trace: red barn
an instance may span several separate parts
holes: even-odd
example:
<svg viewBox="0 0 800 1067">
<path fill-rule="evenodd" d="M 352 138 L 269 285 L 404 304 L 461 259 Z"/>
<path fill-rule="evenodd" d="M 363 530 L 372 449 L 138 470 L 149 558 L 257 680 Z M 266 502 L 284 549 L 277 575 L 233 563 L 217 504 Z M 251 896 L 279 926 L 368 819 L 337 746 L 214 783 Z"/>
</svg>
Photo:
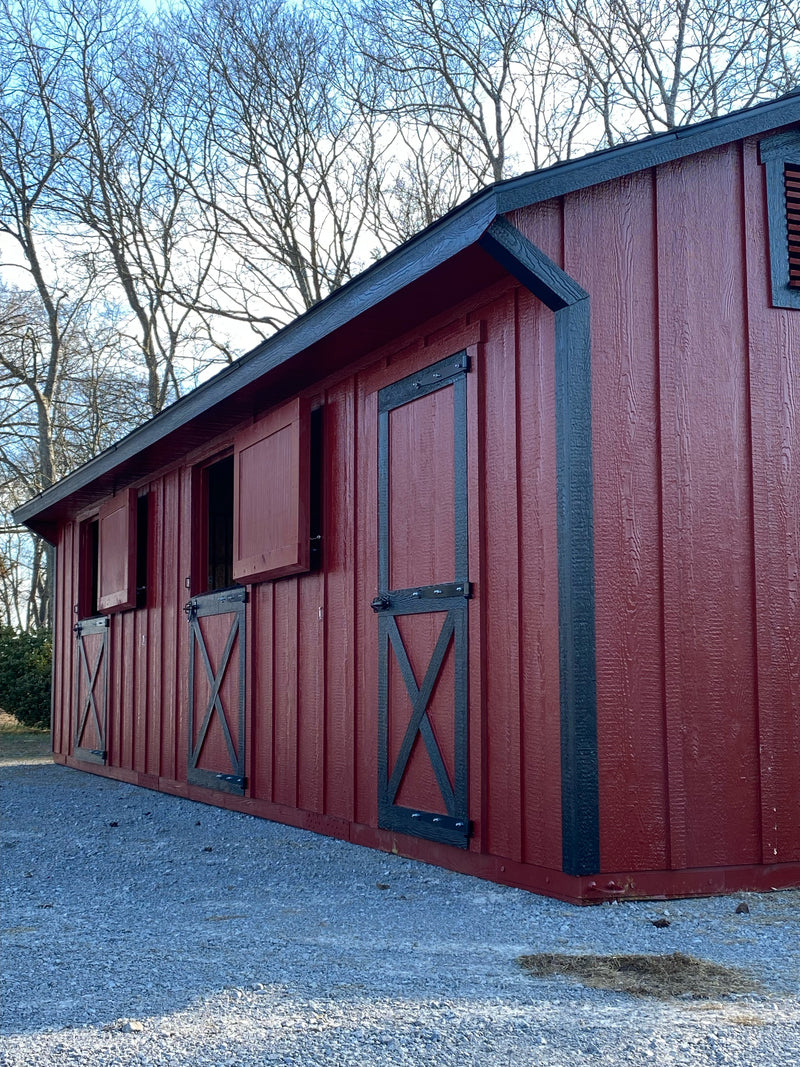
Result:
<svg viewBox="0 0 800 1067">
<path fill-rule="evenodd" d="M 119 443 L 18 510 L 17 517 L 58 547 L 53 742 L 56 761 L 140 785 L 251 813 L 577 902 L 800 885 L 800 95 L 795 95 L 498 184 L 481 192 Z"/>
</svg>

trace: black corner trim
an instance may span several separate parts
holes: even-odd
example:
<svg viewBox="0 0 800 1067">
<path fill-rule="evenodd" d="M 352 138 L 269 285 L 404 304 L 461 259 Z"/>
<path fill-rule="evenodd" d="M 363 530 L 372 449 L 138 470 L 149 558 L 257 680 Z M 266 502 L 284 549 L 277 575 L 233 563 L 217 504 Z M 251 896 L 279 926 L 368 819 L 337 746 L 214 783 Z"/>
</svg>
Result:
<svg viewBox="0 0 800 1067">
<path fill-rule="evenodd" d="M 789 252 L 787 214 L 784 180 L 785 163 L 800 164 L 800 130 L 783 132 L 763 139 L 759 143 L 759 157 L 765 168 L 772 306 L 778 308 L 800 309 L 800 290 L 789 285 Z"/>
<path fill-rule="evenodd" d="M 596 673 L 591 393 L 590 315 L 589 294 L 503 217 L 496 219 L 482 236 L 480 243 L 504 268 L 555 312 L 555 381 L 557 478 L 562 809 L 562 870 L 571 875 L 592 875 L 600 869 Z"/>
</svg>

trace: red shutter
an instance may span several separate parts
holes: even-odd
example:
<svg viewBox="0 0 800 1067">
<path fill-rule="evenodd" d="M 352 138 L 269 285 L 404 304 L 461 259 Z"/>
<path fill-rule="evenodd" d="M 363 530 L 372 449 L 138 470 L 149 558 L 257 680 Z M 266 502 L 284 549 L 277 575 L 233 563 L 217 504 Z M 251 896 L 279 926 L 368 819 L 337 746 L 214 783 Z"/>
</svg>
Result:
<svg viewBox="0 0 800 1067">
<path fill-rule="evenodd" d="M 116 495 L 100 509 L 98 524 L 98 610 L 107 613 L 135 607 L 136 601 L 135 577 L 136 573 L 136 530 L 137 490 L 129 489 Z"/>
<path fill-rule="evenodd" d="M 800 289 L 800 164 L 786 164 L 784 172 L 788 239 L 789 269 L 789 287 L 793 289 Z"/>
<path fill-rule="evenodd" d="M 237 436 L 234 447 L 234 545 L 233 576 L 238 581 L 248 583 L 261 581 L 309 570 L 309 409 L 307 401 L 296 399 L 271 413 Z"/>
</svg>

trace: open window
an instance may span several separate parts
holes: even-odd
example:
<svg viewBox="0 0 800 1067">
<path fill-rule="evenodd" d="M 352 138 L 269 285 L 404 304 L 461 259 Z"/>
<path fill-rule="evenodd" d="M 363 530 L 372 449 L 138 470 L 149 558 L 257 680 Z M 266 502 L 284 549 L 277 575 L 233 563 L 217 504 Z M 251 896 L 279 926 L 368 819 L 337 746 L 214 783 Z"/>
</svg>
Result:
<svg viewBox="0 0 800 1067">
<path fill-rule="evenodd" d="M 233 475 L 234 467 L 233 456 L 229 455 L 203 468 L 202 494 L 205 514 L 205 528 L 203 532 L 202 565 L 204 572 L 206 592 L 226 588 L 234 584 L 233 567 L 234 493 Z"/>
<path fill-rule="evenodd" d="M 99 522 L 96 517 L 80 523 L 80 558 L 77 612 L 79 619 L 87 619 L 98 615 L 99 537 L 98 538 Z"/>
<path fill-rule="evenodd" d="M 238 435 L 234 444 L 234 514 L 233 579 L 246 583 L 262 581 L 310 570 L 310 412 L 307 400 L 298 398 L 272 412 Z"/>
<path fill-rule="evenodd" d="M 791 131 L 766 138 L 759 144 L 760 156 L 766 172 L 767 204 L 770 264 L 773 307 L 800 309 L 800 132 Z"/>
</svg>

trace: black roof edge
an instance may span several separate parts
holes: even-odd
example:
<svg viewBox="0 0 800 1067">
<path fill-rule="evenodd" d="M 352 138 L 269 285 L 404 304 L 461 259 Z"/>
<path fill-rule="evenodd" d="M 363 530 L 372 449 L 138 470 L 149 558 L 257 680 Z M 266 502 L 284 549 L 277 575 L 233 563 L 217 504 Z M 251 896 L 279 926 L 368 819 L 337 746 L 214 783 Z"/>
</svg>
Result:
<svg viewBox="0 0 800 1067">
<path fill-rule="evenodd" d="M 497 185 L 499 213 L 504 213 L 626 175 L 728 143 L 800 121 L 800 87 L 776 99 L 735 112 L 598 151 L 582 157 L 557 163 L 546 169 L 507 180 Z"/>
<path fill-rule="evenodd" d="M 28 524 L 38 515 L 117 466 L 270 371 L 478 241 L 498 215 L 740 139 L 800 121 L 800 88 L 779 98 L 737 112 L 555 164 L 549 168 L 499 182 L 480 191 L 373 264 L 302 315 L 97 456 L 13 511 L 14 522 Z"/>
</svg>

